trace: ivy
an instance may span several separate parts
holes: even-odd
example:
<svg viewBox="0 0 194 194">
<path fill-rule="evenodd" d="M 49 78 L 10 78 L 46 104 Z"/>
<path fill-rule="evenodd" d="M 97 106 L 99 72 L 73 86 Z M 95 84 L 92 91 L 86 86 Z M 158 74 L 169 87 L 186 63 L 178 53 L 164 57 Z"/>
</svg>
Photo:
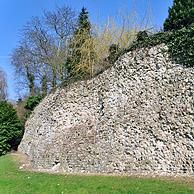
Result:
<svg viewBox="0 0 194 194">
<path fill-rule="evenodd" d="M 183 28 L 179 30 L 169 31 L 165 32 L 161 32 L 154 34 L 145 33 L 139 32 L 137 39 L 128 49 L 123 50 L 114 58 L 117 59 L 122 55 L 127 52 L 142 48 L 150 48 L 152 47 L 163 43 L 167 45 L 169 49 L 168 51 L 173 61 L 180 64 L 184 65 L 186 67 L 193 67 L 194 65 L 194 25 L 190 26 L 192 27 L 187 28 Z"/>
</svg>

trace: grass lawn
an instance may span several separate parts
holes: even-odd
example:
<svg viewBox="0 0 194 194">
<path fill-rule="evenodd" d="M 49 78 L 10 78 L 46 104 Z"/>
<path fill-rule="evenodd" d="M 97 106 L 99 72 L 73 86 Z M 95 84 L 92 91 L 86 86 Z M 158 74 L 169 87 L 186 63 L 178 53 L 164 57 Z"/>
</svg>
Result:
<svg viewBox="0 0 194 194">
<path fill-rule="evenodd" d="M 25 171 L 18 170 L 18 163 L 12 155 L 8 155 L 0 157 L 0 194 L 70 194 L 68 193 L 77 194 L 121 194 L 176 194 L 194 194 L 194 182 L 181 179 L 174 179 L 176 180 L 161 178 L 163 179 L 153 178 L 142 178 L 122 176 L 88 176 L 66 175 L 61 175 L 42 173 L 29 172 Z"/>
</svg>

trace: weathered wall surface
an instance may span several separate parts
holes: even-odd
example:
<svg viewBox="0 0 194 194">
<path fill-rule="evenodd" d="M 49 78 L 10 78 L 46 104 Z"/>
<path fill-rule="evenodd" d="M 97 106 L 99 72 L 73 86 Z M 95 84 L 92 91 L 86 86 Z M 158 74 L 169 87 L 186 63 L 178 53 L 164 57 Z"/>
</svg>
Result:
<svg viewBox="0 0 194 194">
<path fill-rule="evenodd" d="M 185 68 L 170 61 L 164 45 L 160 45 L 149 49 L 142 49 L 132 52 L 127 53 L 120 58 L 113 67 L 107 70 L 102 74 L 91 80 L 76 83 L 64 89 L 59 89 L 45 98 L 36 109 L 26 124 L 26 130 L 22 141 L 18 149 L 28 155 L 33 167 L 40 169 L 60 169 L 66 172 L 90 172 L 94 173 L 98 172 L 115 173 L 152 173 L 167 174 L 176 173 L 194 175 L 194 69 Z"/>
</svg>

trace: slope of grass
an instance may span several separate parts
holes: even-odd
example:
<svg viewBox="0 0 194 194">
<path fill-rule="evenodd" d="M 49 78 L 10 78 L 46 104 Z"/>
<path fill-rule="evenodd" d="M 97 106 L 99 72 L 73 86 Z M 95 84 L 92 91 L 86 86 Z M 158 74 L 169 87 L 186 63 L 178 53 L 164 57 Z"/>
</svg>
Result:
<svg viewBox="0 0 194 194">
<path fill-rule="evenodd" d="M 194 194 L 194 190 L 191 188 L 192 184 L 189 184 L 180 180 L 172 180 L 153 178 L 142 178 L 122 176 L 88 176 L 66 175 L 61 175 L 41 173 L 22 171 L 18 170 L 18 165 L 11 155 L 8 155 L 0 157 L 0 194 L 65 194 L 105 194 L 143 194 Z"/>
</svg>

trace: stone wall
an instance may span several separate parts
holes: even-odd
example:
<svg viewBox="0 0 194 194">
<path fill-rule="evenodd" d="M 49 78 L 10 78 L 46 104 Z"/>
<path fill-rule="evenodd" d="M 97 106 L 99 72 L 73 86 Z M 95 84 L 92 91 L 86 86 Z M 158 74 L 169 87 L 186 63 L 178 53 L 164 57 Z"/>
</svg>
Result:
<svg viewBox="0 0 194 194">
<path fill-rule="evenodd" d="M 26 124 L 26 128 L 24 136 L 19 148 L 19 150 L 28 155 L 33 167 L 37 169 L 46 169 L 61 170 L 65 172 L 116 173 L 141 173 L 174 174 L 174 173 L 191 175 L 194 174 L 194 69 L 190 68 L 185 68 L 180 65 L 172 63 L 169 58 L 167 52 L 167 47 L 164 45 L 159 45 L 150 49 L 141 49 L 124 54 L 113 66 L 94 79 L 75 83 L 63 89 L 59 89 L 54 93 L 47 96 L 35 110 Z"/>
</svg>

